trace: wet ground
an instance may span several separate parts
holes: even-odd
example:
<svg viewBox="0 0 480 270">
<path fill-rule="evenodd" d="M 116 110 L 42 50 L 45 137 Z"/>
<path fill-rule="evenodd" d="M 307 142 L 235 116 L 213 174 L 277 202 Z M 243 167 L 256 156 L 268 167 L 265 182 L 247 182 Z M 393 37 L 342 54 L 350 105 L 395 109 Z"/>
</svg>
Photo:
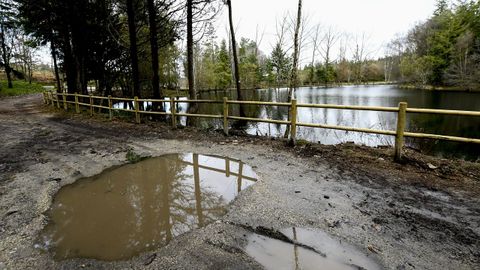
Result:
<svg viewBox="0 0 480 270">
<path fill-rule="evenodd" d="M 0 269 L 222 269 L 259 269 L 271 267 L 271 255 L 286 254 L 283 258 L 286 264 L 308 267 L 308 262 L 329 263 L 339 267 L 357 267 L 396 269 L 480 269 L 480 164 L 438 159 L 408 151 L 406 164 L 396 164 L 391 159 L 391 149 L 379 149 L 350 145 L 333 146 L 301 145 L 295 148 L 287 148 L 283 141 L 247 136 L 224 136 L 219 132 L 187 129 L 173 130 L 167 126 L 152 123 L 139 125 L 123 121 L 110 122 L 101 117 L 91 119 L 85 115 L 64 114 L 44 106 L 40 95 L 0 100 L 0 171 Z M 43 250 L 36 245 L 49 222 L 49 208 L 55 204 L 54 195 L 63 187 L 81 185 L 81 179 L 94 177 L 108 168 L 129 163 L 133 157 L 161 156 L 173 153 L 196 153 L 204 155 L 226 156 L 251 165 L 259 180 L 241 192 L 226 208 L 226 214 L 202 228 L 196 228 L 171 239 L 168 244 L 144 251 L 129 259 L 111 261 L 82 258 L 55 260 L 55 252 Z M 102 238 L 93 238 L 100 243 Z M 267 253 L 270 248 L 277 251 Z"/>
</svg>

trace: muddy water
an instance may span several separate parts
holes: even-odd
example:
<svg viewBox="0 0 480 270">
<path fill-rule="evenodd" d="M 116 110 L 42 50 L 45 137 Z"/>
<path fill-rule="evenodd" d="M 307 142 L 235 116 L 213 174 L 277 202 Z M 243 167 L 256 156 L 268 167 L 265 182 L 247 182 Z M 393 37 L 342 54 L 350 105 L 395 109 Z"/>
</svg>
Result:
<svg viewBox="0 0 480 270">
<path fill-rule="evenodd" d="M 56 260 L 77 257 L 94 258 L 104 260 L 115 260 L 128 258 L 150 249 L 165 245 L 174 237 L 193 229 L 204 226 L 225 214 L 227 204 L 243 189 L 253 184 L 257 177 L 250 167 L 240 161 L 219 157 L 190 154 L 171 154 L 110 169 L 96 176 L 79 180 L 73 184 L 64 187 L 58 192 L 48 213 L 51 221 L 41 236 L 39 247 L 53 251 Z"/>
<path fill-rule="evenodd" d="M 254 258 L 268 270 L 300 270 L 321 269 L 340 270 L 367 269 L 372 270 L 381 268 L 374 260 L 353 246 L 333 238 L 326 233 L 318 230 L 297 228 L 290 228 L 280 231 L 296 244 L 292 244 L 257 234 L 252 234 L 249 238 L 249 242 L 246 248 L 246 252 Z"/>
</svg>

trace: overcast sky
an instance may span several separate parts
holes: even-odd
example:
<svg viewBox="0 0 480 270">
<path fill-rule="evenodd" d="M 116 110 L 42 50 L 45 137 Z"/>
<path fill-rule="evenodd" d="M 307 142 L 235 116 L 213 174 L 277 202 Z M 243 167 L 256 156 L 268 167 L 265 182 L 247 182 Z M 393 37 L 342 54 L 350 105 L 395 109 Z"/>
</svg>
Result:
<svg viewBox="0 0 480 270">
<path fill-rule="evenodd" d="M 383 56 L 383 46 L 398 34 L 406 33 L 409 29 L 417 23 L 426 20 L 433 13 L 436 0 L 303 0 L 303 15 L 308 17 L 308 22 L 310 26 L 320 23 L 324 28 L 332 27 L 341 32 L 345 32 L 353 35 L 365 33 L 369 38 L 371 57 Z M 285 13 L 296 14 L 298 0 L 232 0 L 234 22 L 236 26 L 236 34 L 238 42 L 242 36 L 254 40 L 257 26 L 260 32 L 265 32 L 260 48 L 265 54 L 270 54 L 275 41 L 275 26 L 277 18 L 282 18 Z M 227 9 L 225 7 L 215 23 L 219 39 L 227 37 L 228 15 Z M 44 48 L 39 55 L 42 62 L 51 62 L 48 49 Z M 303 65 L 311 54 L 311 50 L 307 47 L 302 52 Z"/>
<path fill-rule="evenodd" d="M 418 22 L 426 20 L 434 12 L 435 0 L 303 0 L 303 14 L 308 17 L 310 25 L 320 24 L 324 26 L 332 26 L 340 31 L 355 34 L 364 32 L 369 38 L 371 46 L 376 48 L 376 57 L 383 54 L 382 45 L 394 38 L 396 34 L 405 33 Z M 298 0 L 232 0 L 234 21 L 237 29 L 236 35 L 238 40 L 242 37 L 254 39 L 257 25 L 265 33 L 263 41 L 260 47 L 265 53 L 269 54 L 275 42 L 275 23 L 277 18 L 282 18 L 284 13 L 296 14 Z M 227 11 L 226 7 L 217 22 L 217 35 L 221 38 L 226 37 Z"/>
</svg>

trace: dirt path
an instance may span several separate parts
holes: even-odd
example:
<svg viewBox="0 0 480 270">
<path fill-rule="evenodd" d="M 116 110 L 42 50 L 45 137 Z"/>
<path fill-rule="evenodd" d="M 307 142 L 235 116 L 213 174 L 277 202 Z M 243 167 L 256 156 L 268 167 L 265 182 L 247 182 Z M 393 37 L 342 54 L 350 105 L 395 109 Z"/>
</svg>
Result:
<svg viewBox="0 0 480 270">
<path fill-rule="evenodd" d="M 200 132 L 189 129 L 172 130 L 167 126 L 152 124 L 138 126 L 131 123 L 93 119 L 83 116 L 56 113 L 42 104 L 41 95 L 0 100 L 0 265 L 0 269 L 72 269 L 81 268 L 104 269 L 255 269 L 262 268 L 243 251 L 250 231 L 245 228 L 266 227 L 278 230 L 288 227 L 318 228 L 357 247 L 379 262 L 385 269 L 480 269 L 480 164 L 442 160 L 411 153 L 406 165 L 392 163 L 388 149 L 375 149 L 350 145 L 336 146 L 306 145 L 293 149 L 285 147 L 282 141 L 251 137 L 226 137 L 216 132 Z M 39 233 L 46 223 L 45 212 L 50 205 L 54 194 L 61 187 L 83 177 L 94 175 L 111 166 L 126 163 L 125 155 L 129 148 L 142 156 L 156 156 L 168 153 L 188 152 L 222 155 L 243 160 L 253 166 L 261 179 L 258 183 L 241 193 L 231 205 L 228 213 L 222 220 L 175 238 L 168 246 L 142 254 L 127 261 L 110 262 L 82 259 L 76 259 L 57 262 L 49 254 L 33 247 Z"/>
</svg>

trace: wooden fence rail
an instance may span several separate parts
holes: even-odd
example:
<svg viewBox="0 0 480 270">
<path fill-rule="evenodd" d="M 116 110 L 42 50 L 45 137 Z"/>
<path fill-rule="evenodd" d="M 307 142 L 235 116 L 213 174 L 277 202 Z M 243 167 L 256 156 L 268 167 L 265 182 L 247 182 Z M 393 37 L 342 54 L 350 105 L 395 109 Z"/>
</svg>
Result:
<svg viewBox="0 0 480 270">
<path fill-rule="evenodd" d="M 223 119 L 223 125 L 224 133 L 228 136 L 229 128 L 229 120 L 237 120 L 259 122 L 290 125 L 291 129 L 289 139 L 292 144 L 295 144 L 297 127 L 304 127 L 319 128 L 366 133 L 391 136 L 395 136 L 395 160 L 401 160 L 402 156 L 405 137 L 430 139 L 451 141 L 456 142 L 480 144 L 480 139 L 433 134 L 405 132 L 406 124 L 406 113 L 434 114 L 479 117 L 480 111 L 443 110 L 439 109 L 409 108 L 406 102 L 400 102 L 398 107 L 355 106 L 351 105 L 319 104 L 308 104 L 298 103 L 294 98 L 290 103 L 280 102 L 245 101 L 229 100 L 226 97 L 222 100 L 179 100 L 172 97 L 168 99 L 141 99 L 136 97 L 132 98 L 107 97 L 64 93 L 58 93 L 51 91 L 43 92 L 44 103 L 61 108 L 60 103 L 62 102 L 64 110 L 68 110 L 68 104 L 74 104 L 76 113 L 80 113 L 80 106 L 88 107 L 92 116 L 95 108 L 108 110 L 110 120 L 113 120 L 113 111 L 122 111 L 134 113 L 136 122 L 141 123 L 141 114 L 160 115 L 170 115 L 172 127 L 177 127 L 177 116 L 190 117 L 195 117 L 217 119 Z M 397 125 L 396 130 L 379 130 L 364 128 L 297 122 L 297 116 L 298 108 L 315 108 L 349 110 L 356 110 L 390 112 L 397 114 Z M 233 116 L 229 114 L 229 105 L 285 106 L 289 108 L 290 120 L 281 120 Z M 177 105 L 180 103 L 201 103 L 223 105 L 223 113 L 220 115 L 184 113 L 177 112 Z M 144 102 L 161 103 L 170 103 L 170 112 L 150 111 L 145 111 L 140 109 L 140 103 Z M 113 107 L 113 101 L 120 101 L 127 102 L 134 107 L 125 109 Z M 80 102 L 80 98 L 83 100 L 88 99 L 88 103 Z M 105 100 L 109 103 L 105 106 L 102 105 Z M 95 100 L 100 100 L 99 106 L 95 102 Z M 69 99 L 69 97 L 74 97 L 74 99 Z"/>
</svg>

